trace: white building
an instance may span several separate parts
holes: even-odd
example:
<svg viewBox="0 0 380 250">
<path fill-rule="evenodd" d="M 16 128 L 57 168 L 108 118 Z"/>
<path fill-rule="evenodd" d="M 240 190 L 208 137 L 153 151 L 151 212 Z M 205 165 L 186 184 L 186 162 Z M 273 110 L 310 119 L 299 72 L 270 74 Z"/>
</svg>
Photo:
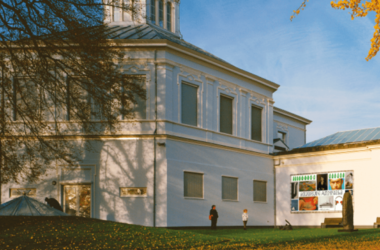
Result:
<svg viewBox="0 0 380 250">
<path fill-rule="evenodd" d="M 124 128 L 115 136 L 101 136 L 101 140 L 92 140 L 99 152 L 85 152 L 80 169 L 62 165 L 51 166 L 45 179 L 38 183 L 27 183 L 2 185 L 2 203 L 18 195 L 17 189 L 30 189 L 30 195 L 41 201 L 46 197 L 56 198 L 67 213 L 106 220 L 161 227 L 209 226 L 208 215 L 211 205 L 216 205 L 219 215 L 218 226 L 240 225 L 242 209 L 248 209 L 250 216 L 249 225 L 262 226 L 273 226 L 276 222 L 274 159 L 273 153 L 290 150 L 306 143 L 306 125 L 312 121 L 273 106 L 273 93 L 278 89 L 279 85 L 236 67 L 182 39 L 179 22 L 179 0 L 147 0 L 142 2 L 139 14 L 133 17 L 128 13 L 116 8 L 108 10 L 108 38 L 114 40 L 127 54 L 123 71 L 126 75 L 138 75 L 144 79 L 147 100 L 136 107 L 136 120 L 120 120 Z"/>
<path fill-rule="evenodd" d="M 354 222 L 355 227 L 372 227 L 377 217 L 380 217 L 379 207 L 380 203 L 376 198 L 375 192 L 380 172 L 380 128 L 372 128 L 340 132 L 309 143 L 288 153 L 283 153 L 275 157 L 276 181 L 276 224 L 284 224 L 285 219 L 295 225 L 304 226 L 319 226 L 326 217 L 342 217 L 342 198 L 345 192 L 349 191 L 353 196 Z M 302 187 L 303 183 L 310 184 L 306 191 Z M 320 178 L 324 178 L 325 185 L 321 184 Z M 337 182 L 340 186 L 333 187 Z M 308 207 L 303 206 L 308 203 Z"/>
</svg>

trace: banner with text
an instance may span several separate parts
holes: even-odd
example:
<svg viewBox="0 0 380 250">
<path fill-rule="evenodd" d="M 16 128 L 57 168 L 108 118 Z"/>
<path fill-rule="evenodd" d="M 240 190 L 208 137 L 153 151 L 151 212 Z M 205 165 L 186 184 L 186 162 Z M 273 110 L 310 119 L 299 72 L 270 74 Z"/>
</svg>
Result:
<svg viewBox="0 0 380 250">
<path fill-rule="evenodd" d="M 342 211 L 343 198 L 344 192 L 350 192 L 353 197 L 353 171 L 345 171 L 343 172 L 329 172 L 314 174 L 291 175 L 291 212 L 308 212 L 313 211 L 317 212 L 336 211 Z"/>
</svg>

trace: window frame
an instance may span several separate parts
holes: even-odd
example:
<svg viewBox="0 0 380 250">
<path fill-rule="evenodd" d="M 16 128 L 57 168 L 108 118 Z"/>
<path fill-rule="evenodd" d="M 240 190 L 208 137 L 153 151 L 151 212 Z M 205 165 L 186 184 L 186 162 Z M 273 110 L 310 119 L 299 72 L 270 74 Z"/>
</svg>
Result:
<svg viewBox="0 0 380 250">
<path fill-rule="evenodd" d="M 232 96 L 224 93 L 222 92 L 219 93 L 218 113 L 218 132 L 228 135 L 235 135 L 234 130 L 236 126 L 234 119 L 235 121 L 235 97 Z M 231 112 L 232 112 L 231 116 L 231 120 L 232 126 L 231 133 L 222 132 L 221 129 L 221 116 L 222 112 L 221 107 L 221 101 L 222 97 L 223 97 L 231 99 L 232 103 Z"/>
<path fill-rule="evenodd" d="M 253 141 L 263 142 L 263 116 L 264 108 L 260 106 L 256 105 L 252 103 L 250 103 L 250 135 L 250 139 Z M 253 121 L 252 112 L 252 107 L 259 109 L 260 109 L 261 113 L 260 129 L 261 133 L 261 139 L 259 141 L 252 138 L 253 137 L 252 130 Z"/>
<path fill-rule="evenodd" d="M 280 130 L 277 130 L 277 138 L 282 139 L 284 143 L 287 143 L 287 137 L 288 133 L 284 131 Z M 278 137 L 279 134 L 283 135 L 281 136 L 283 137 Z"/>
<path fill-rule="evenodd" d="M 11 108 L 11 117 L 13 122 L 19 122 L 23 120 L 18 118 L 21 115 L 18 115 L 19 111 L 18 104 L 18 97 L 17 95 L 19 86 L 20 86 L 19 80 L 23 80 L 26 82 L 31 79 L 30 77 L 16 76 L 17 77 L 13 77 L 12 82 L 12 99 L 13 104 Z M 36 114 L 39 118 L 40 119 L 42 118 L 41 107 L 42 90 L 40 85 L 36 85 L 36 90 L 38 97 L 37 102 L 38 109 Z M 47 120 L 45 121 L 49 121 L 51 120 Z"/>
<path fill-rule="evenodd" d="M 221 197 L 222 201 L 231 202 L 239 202 L 239 178 L 235 176 L 222 175 L 221 182 Z M 237 180 L 237 191 L 236 198 L 237 196 L 236 200 L 228 199 L 223 199 L 223 178 L 232 178 Z"/>
<path fill-rule="evenodd" d="M 162 28 L 164 28 L 165 24 L 165 1 L 163 0 L 158 0 L 158 24 L 155 24 Z M 162 21 L 162 26 L 161 24 Z M 162 10 L 161 8 L 162 6 Z"/>
<path fill-rule="evenodd" d="M 268 181 L 265 180 L 253 179 L 253 202 L 256 203 L 268 203 Z M 255 201 L 255 184 L 254 186 L 255 181 L 260 182 L 264 182 L 265 184 L 265 190 L 266 194 L 265 192 L 266 201 Z"/>
<path fill-rule="evenodd" d="M 172 15 L 173 17 L 172 10 L 172 3 L 168 1 L 166 3 L 166 29 L 171 32 L 172 32 L 172 19 L 173 21 Z M 164 14 L 165 16 L 165 13 Z"/>
<path fill-rule="evenodd" d="M 203 172 L 199 172 L 184 170 L 183 173 L 183 192 L 182 192 L 184 200 L 185 199 L 189 199 L 204 200 L 204 174 Z M 194 174 L 198 174 L 202 176 L 202 197 L 197 197 L 185 196 L 185 174 L 187 173 Z"/>
<path fill-rule="evenodd" d="M 180 120 L 181 124 L 183 124 L 188 126 L 199 127 L 199 118 L 200 98 L 200 93 L 199 95 L 200 87 L 202 86 L 186 81 L 181 81 L 180 86 Z M 196 125 L 188 124 L 183 122 L 183 114 L 182 110 L 183 104 L 182 92 L 183 88 L 182 89 L 183 84 L 196 88 L 197 92 L 196 97 L 196 106 L 197 104 L 196 111 Z"/>
<path fill-rule="evenodd" d="M 150 0 L 150 19 L 149 19 L 151 23 L 156 25 L 156 1 L 158 0 Z"/>
<path fill-rule="evenodd" d="M 142 80 L 141 84 L 142 83 L 145 90 L 145 98 L 146 96 L 145 103 L 145 108 L 144 112 L 145 114 L 145 118 L 141 118 L 137 119 L 135 118 L 131 120 L 148 120 L 148 104 L 149 106 L 148 99 L 148 89 L 147 78 L 147 74 L 142 73 L 138 73 L 132 74 L 124 73 L 123 76 L 122 82 L 120 84 L 120 91 L 124 92 L 124 78 L 129 78 L 127 77 L 136 78 L 141 78 Z M 127 121 L 132 119 L 128 119 L 123 116 L 124 115 L 119 115 L 119 119 L 122 121 Z M 124 106 L 121 102 L 120 106 L 121 105 L 120 109 L 124 109 Z"/>
</svg>

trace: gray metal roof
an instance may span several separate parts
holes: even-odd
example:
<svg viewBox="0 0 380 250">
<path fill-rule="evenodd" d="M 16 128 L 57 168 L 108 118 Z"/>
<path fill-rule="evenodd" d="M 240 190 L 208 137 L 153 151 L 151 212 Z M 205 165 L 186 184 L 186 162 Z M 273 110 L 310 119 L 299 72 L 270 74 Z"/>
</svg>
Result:
<svg viewBox="0 0 380 250">
<path fill-rule="evenodd" d="M 65 213 L 51 207 L 34 199 L 24 195 L 19 197 L 0 205 L 0 216 L 70 216 Z"/>
<path fill-rule="evenodd" d="M 298 148 L 307 148 L 321 146 L 333 145 L 351 143 L 357 143 L 371 141 L 376 140 L 380 140 L 380 127 L 376 127 L 378 128 L 372 128 L 356 130 L 347 131 L 339 132 L 336 133 L 320 139 L 308 143 Z"/>
<path fill-rule="evenodd" d="M 177 35 L 171 32 L 165 30 L 155 25 L 148 24 L 128 25 L 119 25 L 112 23 L 114 24 L 106 24 L 99 26 L 95 26 L 91 28 L 87 28 L 79 30 L 73 33 L 65 32 L 61 32 L 60 34 L 62 37 L 69 38 L 75 34 L 76 36 L 79 32 L 81 35 L 96 36 L 101 36 L 101 38 L 108 39 L 116 40 L 120 39 L 127 39 L 150 40 L 165 39 L 208 56 L 223 62 L 227 63 L 227 62 L 216 56 L 192 44 L 187 42 L 182 39 Z"/>
</svg>

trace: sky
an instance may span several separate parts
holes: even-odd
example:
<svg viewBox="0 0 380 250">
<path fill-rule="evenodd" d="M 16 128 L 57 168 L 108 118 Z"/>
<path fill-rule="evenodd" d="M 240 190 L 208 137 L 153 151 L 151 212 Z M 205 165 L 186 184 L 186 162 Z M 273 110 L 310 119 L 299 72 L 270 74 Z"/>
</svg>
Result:
<svg viewBox="0 0 380 250">
<path fill-rule="evenodd" d="M 305 9 L 291 22 L 290 17 L 299 6 L 302 0 L 196 0 L 181 0 L 181 32 L 185 40 L 217 56 L 242 69 L 279 84 L 280 88 L 274 94 L 275 106 L 314 121 L 307 128 L 307 142 L 319 139 L 339 131 L 351 130 L 376 127 L 380 127 L 380 54 L 369 61 L 365 60 L 371 45 L 370 41 L 374 31 L 374 15 L 352 20 L 349 11 L 335 10 L 330 5 L 331 0 L 310 0 Z"/>
</svg>

